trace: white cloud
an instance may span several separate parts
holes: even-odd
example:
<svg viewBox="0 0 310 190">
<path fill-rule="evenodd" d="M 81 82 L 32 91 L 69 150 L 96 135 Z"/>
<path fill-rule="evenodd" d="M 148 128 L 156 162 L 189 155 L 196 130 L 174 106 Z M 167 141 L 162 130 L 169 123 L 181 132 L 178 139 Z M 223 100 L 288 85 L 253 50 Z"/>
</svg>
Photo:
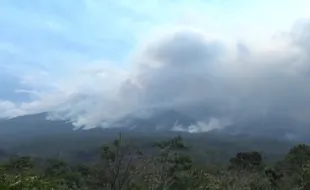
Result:
<svg viewBox="0 0 310 190">
<path fill-rule="evenodd" d="M 17 104 L 10 102 L 1 102 L 1 108 L 9 110 L 2 113 L 1 117 L 46 111 L 50 111 L 54 119 L 66 119 L 72 121 L 75 125 L 91 127 L 98 126 L 108 127 L 113 122 L 128 114 L 137 113 L 150 107 L 171 108 L 189 113 L 198 107 L 204 107 L 208 110 L 213 110 L 209 115 L 205 115 L 205 119 L 215 118 L 207 127 L 220 124 L 219 118 L 223 117 L 230 118 L 238 118 L 251 117 L 258 114 L 275 113 L 287 116 L 306 119 L 308 115 L 301 117 L 301 113 L 308 111 L 310 104 L 309 98 L 310 92 L 308 85 L 310 80 L 309 70 L 310 66 L 309 57 L 304 53 L 309 52 L 308 39 L 302 36 L 291 38 L 289 34 L 281 44 L 271 40 L 267 47 L 253 48 L 246 46 L 248 53 L 240 52 L 240 47 L 232 48 L 219 41 L 209 39 L 199 32 L 183 30 L 173 33 L 169 33 L 143 46 L 144 47 L 134 59 L 133 66 L 126 70 L 113 66 L 107 67 L 107 63 L 96 63 L 91 67 L 75 69 L 72 74 L 58 80 L 53 90 L 39 90 L 34 92 L 35 100 L 27 103 Z M 206 126 L 199 125 L 204 129 Z M 306 25 L 303 30 L 307 30 Z"/>
<path fill-rule="evenodd" d="M 190 113 L 199 107 L 205 107 L 211 117 L 216 119 L 224 117 L 235 118 L 264 113 L 278 113 L 304 119 L 308 117 L 310 103 L 308 99 L 310 91 L 307 87 L 309 83 L 309 58 L 310 44 L 308 23 L 299 23 L 290 31 L 290 27 L 296 19 L 310 16 L 308 12 L 309 2 L 305 0 L 271 1 L 264 0 L 245 1 L 241 0 L 229 1 L 207 1 L 197 0 L 193 1 L 183 0 L 176 2 L 160 0 L 154 0 L 138 4 L 131 0 L 101 2 L 89 0 L 83 0 L 76 4 L 56 0 L 51 5 L 34 3 L 21 6 L 5 5 L 0 20 L 1 26 L 6 26 L 4 31 L 0 31 L 0 68 L 13 76 L 19 76 L 26 89 L 18 87 L 17 92 L 27 94 L 31 97 L 31 101 L 19 103 L 7 100 L 0 100 L 0 118 L 40 112 L 51 112 L 53 118 L 68 119 L 78 126 L 85 125 L 89 127 L 101 125 L 107 127 L 112 122 L 130 113 L 139 113 L 148 107 L 170 107 Z M 32 20 L 25 22 L 26 17 Z M 113 60 L 111 62 L 101 60 Z"/>
</svg>

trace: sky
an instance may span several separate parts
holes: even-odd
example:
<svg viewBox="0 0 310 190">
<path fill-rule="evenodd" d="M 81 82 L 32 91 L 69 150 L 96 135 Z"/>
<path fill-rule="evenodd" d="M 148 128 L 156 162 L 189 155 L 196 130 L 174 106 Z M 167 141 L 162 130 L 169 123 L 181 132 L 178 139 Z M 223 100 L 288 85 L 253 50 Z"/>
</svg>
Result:
<svg viewBox="0 0 310 190">
<path fill-rule="evenodd" d="M 211 110 L 208 116 L 220 120 L 224 118 L 231 120 L 261 114 L 277 113 L 303 120 L 309 119 L 310 109 L 310 89 L 308 85 L 310 81 L 310 35 L 309 9 L 310 4 L 309 0 L 149 0 L 145 1 L 125 0 L 52 0 L 1 0 L 0 8 L 0 118 L 8 118 L 35 113 L 48 112 L 56 119 L 64 119 L 72 121 L 74 125 L 91 127 L 98 126 L 108 127 L 113 122 L 129 114 L 140 114 L 153 107 L 168 108 L 186 110 L 197 109 L 197 104 Z"/>
</svg>

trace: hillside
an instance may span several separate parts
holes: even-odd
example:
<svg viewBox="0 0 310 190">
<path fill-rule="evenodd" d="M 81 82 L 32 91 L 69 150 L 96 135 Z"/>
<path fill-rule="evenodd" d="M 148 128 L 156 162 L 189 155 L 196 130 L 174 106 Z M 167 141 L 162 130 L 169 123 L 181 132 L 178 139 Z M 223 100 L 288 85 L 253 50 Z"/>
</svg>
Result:
<svg viewBox="0 0 310 190">
<path fill-rule="evenodd" d="M 299 141 L 289 140 L 286 138 L 282 138 L 281 134 L 285 134 L 282 129 L 265 131 L 262 127 L 257 128 L 253 123 L 247 123 L 253 127 L 251 128 L 244 125 L 239 128 L 233 126 L 224 130 L 217 130 L 201 133 L 190 133 L 182 131 L 174 131 L 172 127 L 167 128 L 177 122 L 184 126 L 193 124 L 195 120 L 178 113 L 170 111 L 159 114 L 149 119 L 133 119 L 126 124 L 131 122 L 131 126 L 135 125 L 136 127 L 123 127 L 103 129 L 97 128 L 86 130 L 81 129 L 73 130 L 74 126 L 67 122 L 61 121 L 50 121 L 46 120 L 46 114 L 29 115 L 0 121 L 0 148 L 15 154 L 14 153 L 41 156 L 57 156 L 61 155 L 64 157 L 80 160 L 91 157 L 93 151 L 97 149 L 102 143 L 110 141 L 121 132 L 127 138 L 144 149 L 150 149 L 151 143 L 180 135 L 186 139 L 193 149 L 193 154 L 198 154 L 197 158 L 207 159 L 211 162 L 220 162 L 226 160 L 239 151 L 244 151 L 257 150 L 261 152 L 270 160 L 276 160 L 282 157 L 294 143 L 300 142 Z M 271 122 L 267 125 L 274 126 L 275 122 Z M 235 131 L 243 131 L 243 133 L 235 133 Z M 76 157 L 77 154 L 85 156 Z M 156 126 L 161 126 L 161 128 L 156 128 Z M 265 129 L 275 129 L 266 127 Z M 279 131 L 283 133 L 278 134 Z"/>
</svg>

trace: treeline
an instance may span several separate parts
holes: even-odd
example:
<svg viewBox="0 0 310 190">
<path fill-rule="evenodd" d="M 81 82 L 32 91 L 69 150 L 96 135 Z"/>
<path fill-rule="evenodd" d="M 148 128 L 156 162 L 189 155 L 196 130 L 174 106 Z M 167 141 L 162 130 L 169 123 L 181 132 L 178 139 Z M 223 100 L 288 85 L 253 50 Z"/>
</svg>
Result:
<svg viewBox="0 0 310 190">
<path fill-rule="evenodd" d="M 292 148 L 282 160 L 274 164 L 265 163 L 260 152 L 240 152 L 234 157 L 229 160 L 227 166 L 202 165 L 201 163 L 194 162 L 195 158 L 191 158 L 188 153 L 189 149 L 180 136 L 169 140 L 153 144 L 153 148 L 152 155 L 141 151 L 131 143 L 124 140 L 120 135 L 115 141 L 108 145 L 103 145 L 98 153 L 96 161 L 89 164 L 76 164 L 70 163 L 57 159 L 45 159 L 26 157 L 20 157 L 16 156 L 2 162 L 0 168 L 0 190 L 115 190 L 230 190 L 310 190 L 310 147 L 306 145 L 298 145 Z"/>
</svg>

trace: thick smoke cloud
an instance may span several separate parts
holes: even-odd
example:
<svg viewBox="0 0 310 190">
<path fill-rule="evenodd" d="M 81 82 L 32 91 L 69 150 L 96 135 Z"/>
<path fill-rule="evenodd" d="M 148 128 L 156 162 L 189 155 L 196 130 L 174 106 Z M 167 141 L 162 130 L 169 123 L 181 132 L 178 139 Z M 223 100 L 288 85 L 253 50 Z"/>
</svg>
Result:
<svg viewBox="0 0 310 190">
<path fill-rule="evenodd" d="M 270 42 L 264 46 L 247 45 L 238 43 L 234 46 L 230 46 L 218 40 L 209 39 L 202 33 L 189 30 L 184 30 L 168 34 L 145 45 L 139 53 L 135 55 L 129 69 L 125 70 L 113 68 L 105 69 L 99 68 L 80 73 L 76 77 L 68 81 L 67 86 L 61 86 L 52 92 L 38 92 L 34 94 L 35 100 L 29 103 L 15 104 L 8 102 L 0 102 L 8 108 L 3 117 L 21 115 L 46 111 L 50 113 L 50 119 L 59 119 L 70 120 L 77 126 L 96 127 L 94 126 L 109 127 L 113 123 L 128 115 L 133 115 L 141 117 L 149 117 L 153 109 L 173 109 L 196 118 L 208 128 L 218 127 L 247 118 L 266 116 L 276 114 L 310 122 L 310 53 L 310 23 L 302 22 L 293 27 L 291 32 L 270 40 Z M 208 125 L 204 121 L 212 121 Z"/>
</svg>

